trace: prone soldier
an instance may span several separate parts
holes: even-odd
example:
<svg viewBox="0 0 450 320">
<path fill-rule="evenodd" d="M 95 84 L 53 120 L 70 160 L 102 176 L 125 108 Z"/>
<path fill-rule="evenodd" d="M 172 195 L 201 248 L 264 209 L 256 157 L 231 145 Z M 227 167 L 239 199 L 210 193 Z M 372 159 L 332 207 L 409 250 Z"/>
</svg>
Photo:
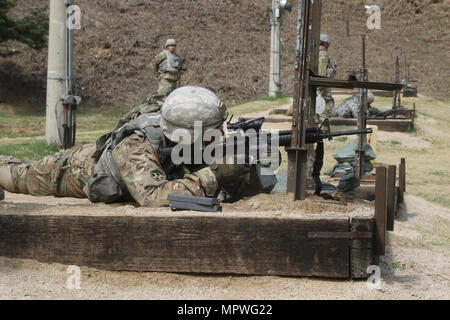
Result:
<svg viewBox="0 0 450 320">
<path fill-rule="evenodd" d="M 48 196 L 88 198 L 93 202 L 101 202 L 110 203 L 135 201 L 141 206 L 152 207 L 168 206 L 168 193 L 187 195 L 215 197 L 222 190 L 238 190 L 237 194 L 245 194 L 245 189 L 249 188 L 249 166 L 234 164 L 224 164 L 204 165 L 199 168 L 192 165 L 182 165 L 179 177 L 171 179 L 166 175 L 166 169 L 161 162 L 159 151 L 162 147 L 173 146 L 178 143 L 174 133 L 177 129 L 184 129 L 193 132 L 194 121 L 202 121 L 202 130 L 221 129 L 227 117 L 227 110 L 221 100 L 212 92 L 206 89 L 197 87 L 182 87 L 173 92 L 165 101 L 159 112 L 145 112 L 152 109 L 134 109 L 126 118 L 121 120 L 114 130 L 98 139 L 97 143 L 80 146 L 48 156 L 33 164 L 0 155 L 0 187 L 10 192 L 28 194 L 35 196 Z"/>
</svg>

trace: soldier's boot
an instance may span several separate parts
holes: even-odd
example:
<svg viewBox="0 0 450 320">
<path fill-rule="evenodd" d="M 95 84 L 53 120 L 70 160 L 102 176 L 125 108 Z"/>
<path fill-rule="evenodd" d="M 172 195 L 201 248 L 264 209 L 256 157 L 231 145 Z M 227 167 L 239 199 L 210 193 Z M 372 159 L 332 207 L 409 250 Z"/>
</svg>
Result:
<svg viewBox="0 0 450 320">
<path fill-rule="evenodd" d="M 15 159 L 11 157 L 0 156 L 0 188 L 9 192 L 14 193 L 28 193 L 25 185 L 21 186 L 17 185 L 20 183 L 15 183 L 13 177 L 13 172 L 19 172 L 19 170 L 14 170 L 20 167 L 26 170 L 25 163 L 21 160 Z M 25 170 L 20 170 L 22 172 Z"/>
<path fill-rule="evenodd" d="M 11 192 L 15 192 L 16 188 L 14 186 L 13 180 L 11 174 L 11 170 L 9 165 L 5 165 L 0 167 L 0 201 L 4 199 L 4 190 Z"/>
</svg>

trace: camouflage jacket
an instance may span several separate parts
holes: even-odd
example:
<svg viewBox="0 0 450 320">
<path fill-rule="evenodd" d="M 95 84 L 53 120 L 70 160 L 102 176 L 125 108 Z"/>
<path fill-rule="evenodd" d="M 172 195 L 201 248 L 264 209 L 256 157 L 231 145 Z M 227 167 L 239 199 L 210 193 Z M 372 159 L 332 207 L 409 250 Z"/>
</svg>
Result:
<svg viewBox="0 0 450 320">
<path fill-rule="evenodd" d="M 123 201 L 134 201 L 143 206 L 159 207 L 168 205 L 167 194 L 172 193 L 200 196 L 215 196 L 218 192 L 218 183 L 214 173 L 210 167 L 193 168 L 183 167 L 176 179 L 170 181 L 159 159 L 159 148 L 163 145 L 165 140 L 160 125 L 159 104 L 154 101 L 136 107 L 117 123 L 115 129 L 100 138 L 97 142 L 93 174 L 83 189 L 85 193 L 91 201 L 111 203 Z"/>
<path fill-rule="evenodd" d="M 328 51 L 322 50 L 320 50 L 319 55 L 319 62 L 318 75 L 324 77 L 334 78 L 336 73 L 336 65 L 332 64 L 329 56 Z"/>
<path fill-rule="evenodd" d="M 164 50 L 153 59 L 149 65 L 150 69 L 155 76 L 161 76 L 161 78 L 171 81 L 178 81 L 179 75 L 178 68 L 174 69 L 175 68 L 170 68 L 170 70 L 166 70 L 168 62 L 168 54 L 166 50 Z M 176 53 L 172 54 L 176 59 L 179 67 L 181 67 L 181 63 L 180 59 Z"/>
</svg>

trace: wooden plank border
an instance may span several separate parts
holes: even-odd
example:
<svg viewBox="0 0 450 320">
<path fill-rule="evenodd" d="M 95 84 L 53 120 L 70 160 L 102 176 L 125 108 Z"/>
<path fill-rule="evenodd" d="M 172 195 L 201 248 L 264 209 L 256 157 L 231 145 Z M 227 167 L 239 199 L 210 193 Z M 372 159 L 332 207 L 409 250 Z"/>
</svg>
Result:
<svg viewBox="0 0 450 320">
<path fill-rule="evenodd" d="M 107 215 L 102 216 L 82 215 L 36 215 L 32 214 L 12 215 L 0 213 L 0 255 L 9 257 L 35 259 L 42 262 L 53 262 L 113 270 L 240 274 L 259 275 L 313 276 L 340 278 L 350 278 L 349 239 L 308 239 L 307 232 L 349 232 L 349 217 L 296 218 L 270 217 L 252 217 L 234 216 L 230 214 L 196 214 L 181 212 L 166 215 L 125 216 Z"/>
</svg>

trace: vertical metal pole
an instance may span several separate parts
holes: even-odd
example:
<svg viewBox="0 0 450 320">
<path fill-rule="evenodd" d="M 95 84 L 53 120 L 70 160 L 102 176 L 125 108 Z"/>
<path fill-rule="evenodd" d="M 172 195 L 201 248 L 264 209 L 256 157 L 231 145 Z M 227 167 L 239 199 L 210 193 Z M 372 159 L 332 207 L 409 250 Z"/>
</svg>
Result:
<svg viewBox="0 0 450 320">
<path fill-rule="evenodd" d="M 75 96 L 74 88 L 73 59 L 73 29 L 66 22 L 66 27 L 65 29 L 66 35 L 65 58 L 65 67 L 66 89 L 65 95 L 73 97 Z M 76 125 L 76 104 L 71 98 L 71 102 L 65 104 L 66 120 L 64 124 L 64 138 L 63 145 L 64 149 L 70 148 L 75 145 Z M 73 18 L 72 16 L 73 12 L 69 12 L 68 8 L 74 4 L 74 0 L 64 0 L 66 7 L 66 21 Z"/>
<path fill-rule="evenodd" d="M 363 177 L 364 171 L 364 162 L 365 158 L 364 151 L 364 146 L 366 138 L 366 134 L 359 134 L 358 137 L 356 152 L 356 173 L 359 178 Z M 367 111 L 368 101 L 368 90 L 361 88 L 360 91 L 360 110 L 358 118 L 358 130 L 366 129 L 367 123 L 366 115 Z M 368 77 L 366 63 L 366 38 L 363 34 L 362 41 L 362 62 L 363 66 L 360 72 L 361 81 L 368 81 Z"/>
<path fill-rule="evenodd" d="M 269 97 L 276 97 L 281 91 L 280 60 L 281 62 L 281 10 L 279 6 L 279 0 L 272 0 L 271 28 L 271 51 L 270 70 Z"/>
<path fill-rule="evenodd" d="M 297 198 L 297 194 L 304 187 L 298 182 L 302 180 L 300 176 L 302 170 L 299 159 L 301 156 L 300 151 L 300 147 L 302 144 L 304 113 L 303 103 L 302 99 L 303 95 L 303 88 L 305 61 L 305 40 L 306 36 L 305 29 L 307 6 L 308 0 L 298 0 L 298 18 L 297 23 L 296 46 L 295 71 L 294 90 L 293 112 L 292 123 L 292 141 L 291 148 L 287 149 L 288 155 L 288 176 L 287 191 L 295 193 L 295 198 Z"/>
<path fill-rule="evenodd" d="M 395 109 L 399 109 L 401 105 L 401 94 L 400 90 L 395 90 L 393 93 L 393 108 Z M 399 58 L 398 55 L 396 59 L 396 63 L 395 80 L 394 78 L 395 83 L 399 84 L 401 80 L 400 79 L 400 71 Z"/>
<path fill-rule="evenodd" d="M 294 192 L 294 200 L 302 200 L 306 198 L 307 158 L 306 130 L 310 124 L 309 119 L 312 113 L 311 108 L 314 108 L 311 102 L 309 77 L 311 72 L 311 66 L 316 63 L 316 57 L 313 50 L 313 37 L 315 28 L 319 27 L 313 17 L 317 15 L 313 13 L 321 6 L 314 6 L 314 2 L 319 0 L 299 0 L 297 35 L 297 44 L 295 70 L 295 81 L 294 110 L 292 127 L 293 135 L 291 147 L 288 151 L 288 192 Z"/>
</svg>

